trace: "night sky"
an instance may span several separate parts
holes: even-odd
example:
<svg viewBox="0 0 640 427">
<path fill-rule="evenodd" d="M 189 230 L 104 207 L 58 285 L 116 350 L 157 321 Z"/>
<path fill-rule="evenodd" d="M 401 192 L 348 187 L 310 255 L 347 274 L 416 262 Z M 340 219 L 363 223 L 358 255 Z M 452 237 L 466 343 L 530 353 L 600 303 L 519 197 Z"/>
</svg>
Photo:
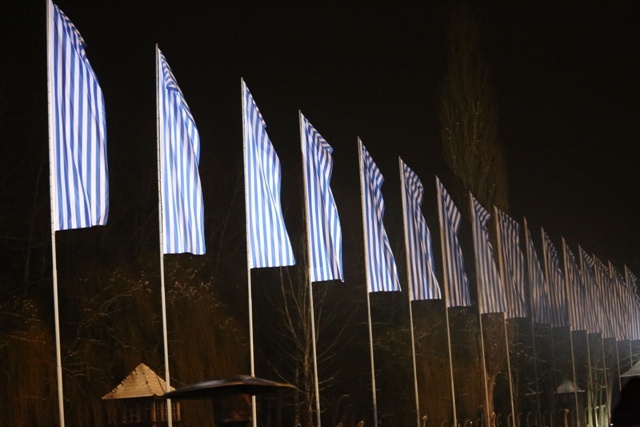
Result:
<svg viewBox="0 0 640 427">
<path fill-rule="evenodd" d="M 425 211 L 431 212 L 436 202 L 434 176 L 449 176 L 440 153 L 438 90 L 444 78 L 447 51 L 446 28 L 454 2 L 336 2 L 330 5 L 294 3 L 275 6 L 242 2 L 195 1 L 171 2 L 60 0 L 56 3 L 73 22 L 87 43 L 87 54 L 105 94 L 110 174 L 117 176 L 127 171 L 135 183 L 136 168 L 155 167 L 155 43 L 163 51 L 194 115 L 202 140 L 203 191 L 210 191 L 218 174 L 242 175 L 240 80 L 243 76 L 267 123 L 269 134 L 283 165 L 283 199 L 291 198 L 291 182 L 300 178 L 299 109 L 334 148 L 335 170 L 333 180 L 339 211 L 359 210 L 356 137 L 360 137 L 387 179 L 383 190 L 390 219 L 400 208 L 397 156 L 401 156 L 420 176 L 426 188 Z M 559 249 L 562 235 L 576 254 L 578 244 L 623 271 L 625 264 L 640 274 L 640 28 L 640 2 L 623 0 L 612 2 L 536 1 L 471 3 L 481 23 L 482 53 L 489 67 L 499 111 L 500 138 L 507 151 L 510 178 L 510 214 L 520 222 L 526 215 L 538 247 L 542 225 Z M 45 0 L 8 0 L 0 15 L 0 116 L 3 177 L 19 174 L 18 168 L 31 168 L 47 147 L 45 24 Z M 122 186 L 112 185 L 112 211 L 119 208 L 117 194 Z M 426 217 L 433 234 L 438 231 L 437 217 Z M 399 245 L 403 237 L 390 228 L 390 239 Z M 32 204 L 34 188 L 22 189 Z M 49 203 L 46 188 L 41 188 L 43 201 Z M 16 201 L 2 201 L 2 206 L 17 206 Z M 19 123 L 28 123 L 29 132 L 20 129 Z"/>
</svg>

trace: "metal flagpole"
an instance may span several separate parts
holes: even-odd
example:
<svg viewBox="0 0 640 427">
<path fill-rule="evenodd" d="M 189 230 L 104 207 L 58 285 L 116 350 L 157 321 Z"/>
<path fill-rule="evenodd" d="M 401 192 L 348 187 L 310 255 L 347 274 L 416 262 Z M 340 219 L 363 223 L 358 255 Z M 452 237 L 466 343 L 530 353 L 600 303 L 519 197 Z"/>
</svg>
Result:
<svg viewBox="0 0 640 427">
<path fill-rule="evenodd" d="M 164 268 L 164 246 L 163 225 L 162 186 L 162 170 L 160 140 L 160 120 L 159 116 L 160 102 L 160 74 L 159 51 L 158 45 L 156 44 L 156 97 L 157 146 L 158 193 L 159 207 L 159 236 L 160 258 L 161 297 L 163 338 L 163 344 L 164 352 L 166 393 L 170 388 L 170 377 L 167 328 L 166 303 L 165 281 Z M 170 399 L 167 399 L 166 408 L 168 426 L 172 427 L 172 404 Z"/>
<path fill-rule="evenodd" d="M 51 75 L 52 71 L 53 54 L 51 45 L 54 32 L 52 20 L 51 0 L 46 0 L 47 55 L 47 73 L 48 107 L 49 153 L 50 197 L 51 229 L 52 257 L 52 270 L 54 313 L 55 343 L 56 349 L 56 369 L 57 385 L 59 420 L 60 427 L 65 427 L 63 385 L 63 380 L 61 360 L 61 353 L 58 291 L 57 268 L 56 240 L 55 233 L 55 220 L 54 218 L 56 210 L 53 184 L 53 166 L 52 162 L 53 156 L 53 116 L 52 112 L 53 104 L 53 92 Z"/>
<path fill-rule="evenodd" d="M 567 262 L 567 249 L 564 237 L 562 237 L 563 254 L 564 262 L 564 275 L 565 293 L 566 297 L 569 322 L 569 329 L 568 327 L 570 345 L 573 381 L 574 385 L 574 395 L 575 403 L 576 423 L 578 427 L 581 425 L 580 420 L 578 392 L 578 385 L 576 376 L 575 359 L 573 340 L 573 335 L 572 326 L 577 327 L 579 325 L 572 325 L 571 316 L 570 312 L 572 311 L 571 305 L 575 302 L 571 296 L 572 295 L 571 286 L 569 282 L 569 278 Z"/>
<path fill-rule="evenodd" d="M 455 390 L 453 365 L 452 358 L 452 352 L 450 326 L 448 300 L 448 276 L 446 273 L 447 258 L 446 260 L 445 235 L 443 228 L 444 221 L 443 214 L 443 208 L 440 194 L 437 198 L 440 227 L 440 236 L 441 250 L 443 261 L 444 294 L 446 326 L 447 332 L 447 338 L 449 357 L 450 378 L 451 384 L 452 405 L 453 415 L 453 427 L 457 427 L 457 416 Z M 439 180 L 436 176 L 436 187 L 439 195 L 440 191 L 439 184 Z"/>
<path fill-rule="evenodd" d="M 415 348 L 415 338 L 413 317 L 412 308 L 412 299 L 411 297 L 413 289 L 411 281 L 409 280 L 408 296 L 409 300 L 409 311 L 411 335 L 412 359 L 414 379 L 414 390 L 416 402 L 416 407 L 417 427 L 420 427 L 420 423 L 421 417 L 420 418 L 419 393 L 417 375 L 416 357 Z M 402 168 L 402 161 L 399 157 L 399 167 L 401 178 L 402 210 L 403 210 L 404 228 L 405 241 L 408 247 L 408 229 L 406 222 L 407 215 L 406 214 L 406 205 L 405 198 L 406 190 L 405 181 Z M 405 252 L 407 265 L 407 272 L 409 276 L 410 262 L 410 257 L 408 248 Z"/>
<path fill-rule="evenodd" d="M 593 401 L 594 393 L 592 375 L 592 369 L 591 356 L 589 335 L 589 331 L 587 329 L 586 334 L 587 358 L 589 376 L 588 377 L 588 383 L 589 381 L 588 388 L 589 388 L 588 405 L 589 405 L 588 410 L 589 419 L 587 421 L 588 425 L 593 425 Z"/>
<path fill-rule="evenodd" d="M 530 307 L 531 332 L 532 340 L 532 348 L 534 364 L 534 370 L 536 390 L 537 416 L 542 416 L 541 412 L 540 393 L 538 374 L 538 370 L 536 346 L 535 334 L 534 313 L 534 303 L 532 287 L 533 285 L 529 280 L 529 301 L 531 302 Z M 532 267 L 529 265 L 528 261 L 534 255 L 529 253 L 529 231 L 526 218 L 523 218 L 525 233 L 525 247 L 527 251 L 527 269 L 528 273 Z"/>
<path fill-rule="evenodd" d="M 317 419 L 317 425 L 321 427 L 321 413 L 318 372 L 317 363 L 316 338 L 313 292 L 313 286 L 311 278 L 312 261 L 310 244 L 311 240 L 310 234 L 310 221 L 308 209 L 309 198 L 307 185 L 308 181 L 307 170 L 303 155 L 303 178 L 304 200 L 304 212 L 306 227 L 307 261 L 308 286 L 311 322 L 312 342 L 315 395 L 315 399 Z M 306 152 L 307 148 L 304 143 L 305 139 L 303 125 L 303 117 L 301 111 L 299 111 L 299 118 L 300 134 L 302 146 L 302 150 Z"/>
<path fill-rule="evenodd" d="M 483 328 L 482 315 L 481 289 L 478 278 L 478 275 L 480 271 L 478 258 L 475 250 L 473 250 L 476 270 L 476 275 L 475 279 L 478 298 L 478 312 L 481 347 L 481 355 L 483 371 L 483 378 L 485 397 L 485 414 L 487 421 L 487 426 L 491 426 L 491 417 L 489 403 L 488 380 L 486 365 Z M 473 197 L 470 191 L 469 193 L 470 210 L 473 217 L 471 222 L 474 239 L 476 235 L 475 214 L 473 203 Z"/>
<path fill-rule="evenodd" d="M 592 376 L 592 369 L 590 345 L 589 334 L 589 327 L 594 325 L 592 321 L 587 325 L 586 338 L 587 353 L 588 373 L 588 387 L 589 391 L 588 398 L 588 417 L 587 423 L 589 426 L 593 426 L 594 418 L 595 414 L 593 413 L 594 407 L 593 402 L 594 404 L 595 393 Z M 590 293 L 591 289 L 587 290 L 587 284 L 585 281 L 584 286 L 584 295 L 587 302 L 587 307 L 591 307 L 591 303 L 592 297 Z M 581 272 L 585 272 L 587 267 L 584 264 L 583 256 L 579 255 L 580 263 L 580 268 Z"/>
<path fill-rule="evenodd" d="M 553 323 L 554 323 L 556 307 L 555 308 L 554 298 L 549 294 L 550 298 L 549 305 L 551 316 L 551 322 L 550 326 L 549 331 L 551 342 L 551 346 L 553 366 L 552 372 L 553 382 L 553 388 L 555 391 L 558 386 L 557 377 L 557 363 L 555 351 L 554 335 L 553 331 L 554 327 Z M 545 277 L 549 291 L 551 287 L 550 277 L 550 273 L 548 264 L 547 259 L 548 258 L 546 253 L 547 251 L 546 244 L 544 244 L 544 231 L 541 226 L 541 233 L 543 240 L 543 245 L 542 243 L 544 265 Z M 555 407 L 555 401 L 554 404 Z"/>
<path fill-rule="evenodd" d="M 506 313 L 503 312 L 503 322 L 507 360 L 508 374 L 510 393 L 510 400 L 512 415 L 512 423 L 513 427 L 516 427 L 516 423 L 515 419 L 516 415 L 514 402 L 513 391 L 512 375 L 511 371 L 510 352 L 506 317 Z M 496 228 L 497 238 L 496 240 L 497 244 L 498 260 L 500 272 L 500 276 L 502 277 L 502 282 L 505 287 L 506 292 L 507 278 L 505 273 L 504 262 L 502 251 L 502 246 L 500 236 L 501 236 L 499 224 L 498 212 L 497 207 L 494 206 L 494 221 Z"/>
<path fill-rule="evenodd" d="M 364 194 L 365 188 L 363 170 L 362 147 L 362 141 L 358 138 L 358 151 L 360 175 L 361 196 L 362 212 L 363 230 L 365 246 L 365 268 L 367 287 L 367 302 L 368 326 L 370 349 L 371 377 L 372 375 L 372 387 L 374 426 L 378 426 L 377 406 L 374 359 L 373 346 L 373 340 L 371 316 L 370 298 L 369 285 L 370 281 L 368 265 L 369 265 L 369 260 L 368 245 L 366 244 L 368 235 L 366 224 L 365 203 Z"/>
<path fill-rule="evenodd" d="M 245 87 L 244 81 L 241 77 L 241 96 L 242 114 L 243 136 L 244 179 L 245 201 L 246 246 L 247 258 L 247 274 L 248 296 L 249 330 L 250 362 L 251 375 L 255 377 L 254 340 L 252 298 L 252 286 L 250 262 L 251 256 L 250 244 L 249 213 L 249 199 L 247 178 L 248 174 L 247 167 L 247 148 L 246 133 L 247 127 Z M 256 396 L 252 394 L 252 423 L 253 427 L 257 426 Z"/>
</svg>

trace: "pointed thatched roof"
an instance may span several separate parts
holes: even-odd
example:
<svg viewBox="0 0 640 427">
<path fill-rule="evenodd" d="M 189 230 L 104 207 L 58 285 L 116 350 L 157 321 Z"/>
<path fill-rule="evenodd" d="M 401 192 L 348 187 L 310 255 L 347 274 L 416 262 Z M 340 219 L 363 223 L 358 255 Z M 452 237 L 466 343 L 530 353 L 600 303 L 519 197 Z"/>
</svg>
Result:
<svg viewBox="0 0 640 427">
<path fill-rule="evenodd" d="M 631 377 L 640 376 L 640 361 L 639 361 L 632 366 L 633 367 L 619 376 L 623 377 Z"/>
<path fill-rule="evenodd" d="M 176 389 L 169 387 L 169 390 L 166 390 L 166 382 L 146 365 L 141 363 L 115 388 L 110 392 L 103 396 L 102 399 L 119 399 L 162 396 L 167 391 L 172 391 Z"/>
</svg>

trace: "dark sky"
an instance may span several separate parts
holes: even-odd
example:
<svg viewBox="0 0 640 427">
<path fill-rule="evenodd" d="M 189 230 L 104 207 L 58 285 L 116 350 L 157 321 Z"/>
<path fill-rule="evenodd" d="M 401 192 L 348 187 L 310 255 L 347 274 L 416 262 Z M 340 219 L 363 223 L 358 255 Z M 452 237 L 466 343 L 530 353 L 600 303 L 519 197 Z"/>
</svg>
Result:
<svg viewBox="0 0 640 427">
<path fill-rule="evenodd" d="M 112 162 L 126 158 L 133 165 L 155 167 L 155 42 L 163 51 L 192 110 L 203 140 L 201 171 L 225 164 L 219 173 L 241 174 L 242 150 L 240 98 L 240 78 L 244 77 L 267 123 L 269 133 L 283 165 L 283 193 L 299 171 L 299 136 L 297 110 L 301 110 L 334 148 L 335 169 L 333 185 L 356 196 L 358 192 L 356 137 L 360 136 L 387 179 L 383 190 L 389 213 L 400 210 L 397 157 L 401 156 L 419 174 L 427 190 L 425 205 L 436 205 L 434 175 L 447 175 L 440 153 L 437 92 L 445 73 L 447 21 L 454 2 L 338 2 L 328 5 L 278 2 L 278 6 L 264 6 L 264 2 L 170 1 L 128 1 L 60 0 L 56 3 L 76 25 L 88 45 L 87 54 L 103 88 L 107 108 L 110 167 L 113 174 L 122 168 Z M 611 260 L 621 271 L 626 263 L 637 275 L 640 271 L 640 71 L 640 2 L 628 0 L 610 1 L 492 1 L 472 3 L 481 23 L 482 52 L 489 67 L 499 109 L 500 137 L 507 151 L 510 173 L 511 215 L 519 221 L 526 215 L 539 246 L 539 225 L 544 227 L 558 246 L 563 235 L 575 253 L 578 243 L 604 260 Z M 0 121 L 29 120 L 34 131 L 31 137 L 20 131 L 2 137 L 4 158 L 12 158 L 10 147 L 25 147 L 33 153 L 46 146 L 45 0 L 8 0 L 0 16 L 2 64 L 0 78 Z M 337 197 L 340 211 L 359 209 L 359 198 Z M 27 163 L 3 161 L 3 167 L 33 167 Z M 433 232 L 437 231 L 437 218 L 426 218 Z M 391 241 L 400 242 L 402 237 L 389 232 Z M 204 191 L 213 184 L 203 181 Z"/>
</svg>

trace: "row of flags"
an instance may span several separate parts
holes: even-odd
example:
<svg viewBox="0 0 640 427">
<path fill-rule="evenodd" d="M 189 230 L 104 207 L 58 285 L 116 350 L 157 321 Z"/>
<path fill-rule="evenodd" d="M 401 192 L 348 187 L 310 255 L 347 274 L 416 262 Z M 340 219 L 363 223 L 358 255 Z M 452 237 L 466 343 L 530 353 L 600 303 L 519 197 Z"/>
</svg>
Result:
<svg viewBox="0 0 640 427">
<path fill-rule="evenodd" d="M 598 331 L 618 337 L 638 336 L 638 331 L 629 331 L 619 317 L 637 312 L 635 292 L 636 277 L 625 267 L 625 277 L 579 248 L 580 264 L 562 240 L 564 264 L 546 232 L 541 230 L 544 274 L 525 222 L 525 257 L 521 249 L 521 226 L 505 213 L 494 208 L 499 253 L 495 253 L 490 240 L 489 221 L 492 215 L 470 194 L 477 279 L 480 285 L 479 306 L 482 313 L 505 312 L 511 317 L 525 317 L 528 311 L 527 300 L 531 302 L 531 314 L 536 322 Z M 104 97 L 85 54 L 85 45 L 78 31 L 64 13 L 51 3 L 53 24 L 50 31 L 51 108 L 52 215 L 55 231 L 105 224 L 108 216 L 108 191 Z M 205 254 L 203 202 L 199 173 L 200 141 L 195 121 L 165 57 L 158 49 L 159 138 L 160 142 L 159 177 L 161 183 L 164 239 L 163 253 Z M 243 118 L 244 122 L 247 229 L 250 268 L 289 266 L 295 263 L 280 204 L 281 177 L 280 162 L 266 131 L 266 124 L 250 91 L 242 80 Z M 333 165 L 332 147 L 301 113 L 300 127 L 305 179 L 310 260 L 309 269 L 312 281 L 343 280 L 341 227 L 330 184 Z M 384 205 L 381 189 L 384 178 L 365 146 L 359 141 L 364 224 L 368 258 L 367 265 L 369 292 L 401 290 L 395 261 L 383 223 Z M 409 291 L 412 300 L 442 298 L 435 273 L 430 231 L 420 210 L 424 189 L 417 175 L 400 159 Z M 446 307 L 471 306 L 469 285 L 458 235 L 461 218 L 460 213 L 440 180 L 436 178 L 439 218 L 442 232 Z M 587 311 L 600 314 L 601 321 L 585 320 Z M 496 254 L 503 260 L 503 273 L 498 272 Z M 525 298 L 525 277 L 530 286 L 530 298 Z M 633 302 L 632 306 L 621 304 L 624 300 Z"/>
<path fill-rule="evenodd" d="M 478 294 L 479 313 L 505 313 L 507 317 L 531 317 L 533 322 L 603 334 L 605 338 L 640 340 L 640 301 L 637 295 L 638 279 L 626 266 L 623 277 L 611 263 L 606 265 L 579 247 L 577 260 L 562 238 L 562 259 L 545 231 L 541 229 L 543 264 L 539 261 L 526 221 L 522 230 L 519 223 L 494 206 L 493 214 L 469 193 Z M 71 21 L 49 0 L 48 5 L 48 57 L 52 232 L 106 224 L 109 205 L 105 107 L 101 89 L 86 56 L 84 41 Z M 164 55 L 157 47 L 158 161 L 162 254 L 177 253 L 205 254 L 206 250 L 204 234 L 204 205 L 198 168 L 200 156 L 200 139 L 194 118 Z M 421 210 L 425 190 L 415 172 L 399 158 L 407 268 L 410 301 L 444 298 L 446 307 L 470 306 L 472 302 L 458 233 L 462 217 L 453 200 L 436 176 L 436 185 L 444 284 L 441 288 L 436 277 L 431 235 Z M 283 216 L 280 197 L 282 176 L 280 162 L 266 130 L 266 124 L 250 91 L 243 80 L 241 84 L 243 121 L 245 196 L 248 268 L 292 266 L 295 260 Z M 333 167 L 332 147 L 300 112 L 300 132 L 303 163 L 309 282 L 344 280 L 341 224 L 330 184 Z M 401 291 L 397 267 L 384 225 L 383 175 L 362 142 L 358 140 L 367 284 L 368 292 Z M 497 251 L 493 249 L 490 226 L 493 217 Z M 524 245 L 519 238 L 524 232 Z"/>
</svg>

